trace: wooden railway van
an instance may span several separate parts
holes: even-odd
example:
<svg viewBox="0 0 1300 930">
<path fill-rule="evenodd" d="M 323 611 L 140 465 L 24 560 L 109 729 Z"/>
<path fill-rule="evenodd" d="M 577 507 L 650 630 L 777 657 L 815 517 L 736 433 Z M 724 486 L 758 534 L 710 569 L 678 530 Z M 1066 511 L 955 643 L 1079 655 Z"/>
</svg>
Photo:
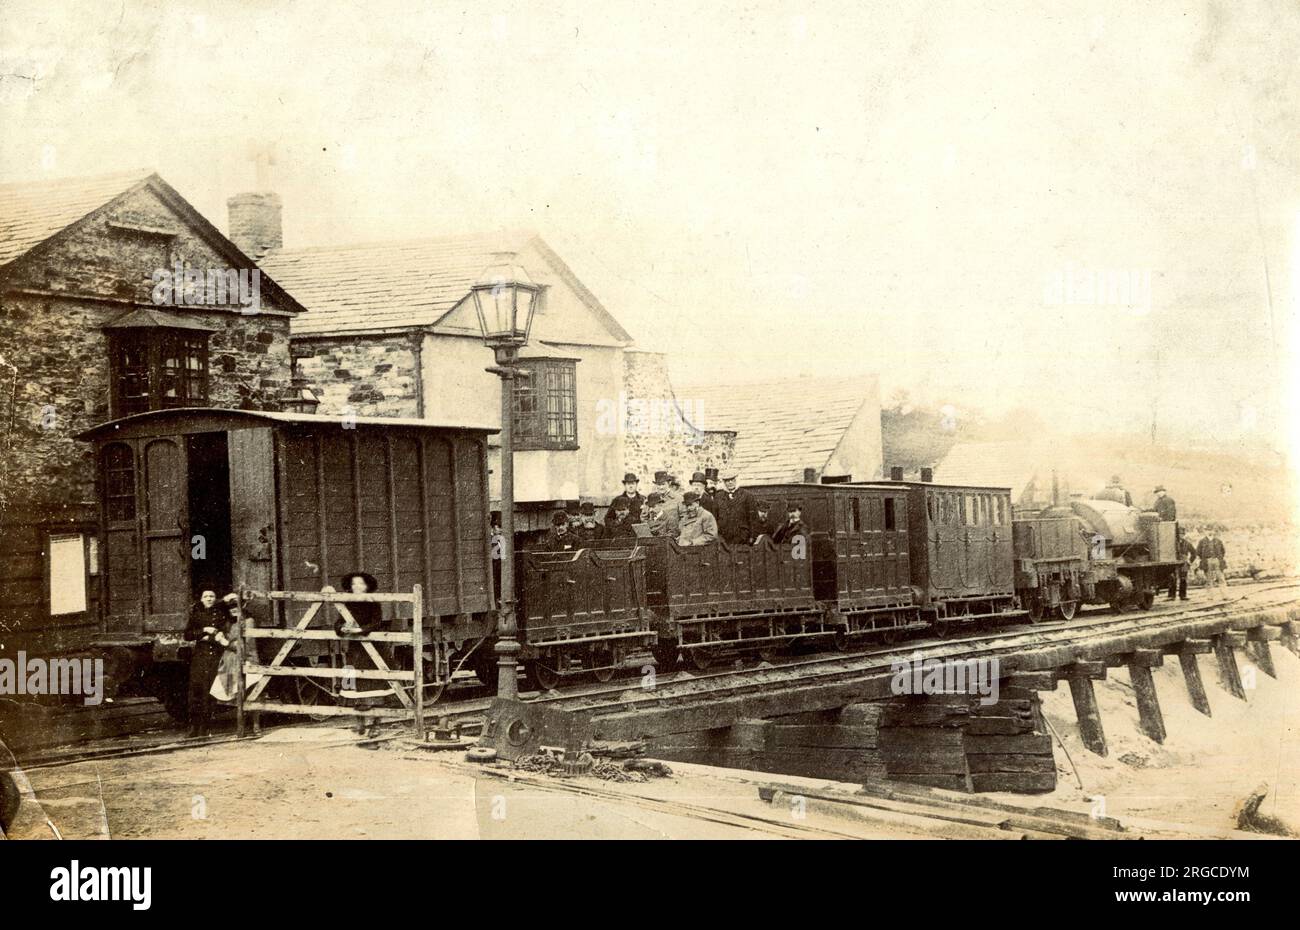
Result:
<svg viewBox="0 0 1300 930">
<path fill-rule="evenodd" d="M 1022 615 L 1016 606 L 1011 494 L 1006 488 L 940 485 L 927 482 L 889 482 L 907 488 L 912 580 L 920 595 L 923 613 L 935 623 L 936 632 L 942 635 L 951 622 Z"/>
<path fill-rule="evenodd" d="M 372 573 L 383 592 L 410 591 L 415 583 L 423 585 L 425 629 L 458 649 L 491 633 L 494 603 L 490 557 L 486 449 L 487 428 L 443 427 L 422 421 L 203 408 L 153 411 L 102 424 L 77 437 L 94 443 L 100 505 L 102 629 L 97 642 L 111 650 L 113 671 L 132 676 L 152 663 L 176 659 L 189 606 L 206 587 L 223 594 L 237 589 L 318 591 L 351 570 Z M 285 625 L 265 600 L 248 609 L 260 622 Z M 334 622 L 322 612 L 320 625 Z"/>
<path fill-rule="evenodd" d="M 1039 513 L 1017 515 L 1013 524 L 1017 592 L 1021 603 L 1029 612 L 1031 619 L 1038 620 L 1050 615 L 1072 619 L 1080 601 L 1090 601 L 1094 598 L 1095 575 L 1089 557 L 1089 544 L 1080 521 L 1069 510 L 1051 509 Z"/>
<path fill-rule="evenodd" d="M 791 501 L 799 505 L 811 538 L 815 598 L 829 609 L 831 624 L 843 635 L 882 633 L 888 637 L 917 622 L 909 554 L 907 494 L 905 490 L 891 485 L 843 483 L 839 484 L 782 484 L 758 486 L 748 489 L 758 498 L 770 501 L 772 520 L 784 520 Z"/>
</svg>

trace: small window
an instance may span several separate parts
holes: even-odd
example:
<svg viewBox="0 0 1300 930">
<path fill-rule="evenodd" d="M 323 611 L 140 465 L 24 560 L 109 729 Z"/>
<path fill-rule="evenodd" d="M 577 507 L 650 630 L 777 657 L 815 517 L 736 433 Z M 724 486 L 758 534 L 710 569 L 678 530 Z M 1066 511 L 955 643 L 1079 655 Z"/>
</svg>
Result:
<svg viewBox="0 0 1300 930">
<path fill-rule="evenodd" d="M 49 537 L 49 588 L 48 592 L 51 617 L 87 611 L 87 567 L 84 537 L 80 534 L 54 535 Z"/>
<path fill-rule="evenodd" d="M 928 513 L 930 522 L 933 523 L 939 521 L 936 513 L 936 505 L 934 495 L 927 496 Z"/>
<path fill-rule="evenodd" d="M 855 534 L 860 533 L 862 529 L 860 506 L 860 500 L 856 497 L 851 497 L 849 501 L 849 532 Z"/>
<path fill-rule="evenodd" d="M 884 502 L 884 529 L 887 531 L 896 531 L 895 499 L 891 498 L 886 498 Z"/>
<path fill-rule="evenodd" d="M 208 333 L 174 329 L 142 327 L 116 331 L 111 338 L 110 359 L 112 387 L 112 409 L 116 417 L 165 408 L 207 406 L 209 401 L 208 368 Z"/>
<path fill-rule="evenodd" d="M 107 521 L 112 522 L 129 521 L 135 519 L 136 500 L 133 455 L 131 447 L 121 443 L 115 443 L 106 447 L 104 453 L 105 506 Z"/>
<path fill-rule="evenodd" d="M 577 430 L 576 361 L 572 359 L 527 359 L 521 364 L 531 373 L 531 377 L 516 378 L 514 382 L 513 407 L 514 413 L 515 447 L 520 450 L 573 450 L 578 448 Z"/>
</svg>

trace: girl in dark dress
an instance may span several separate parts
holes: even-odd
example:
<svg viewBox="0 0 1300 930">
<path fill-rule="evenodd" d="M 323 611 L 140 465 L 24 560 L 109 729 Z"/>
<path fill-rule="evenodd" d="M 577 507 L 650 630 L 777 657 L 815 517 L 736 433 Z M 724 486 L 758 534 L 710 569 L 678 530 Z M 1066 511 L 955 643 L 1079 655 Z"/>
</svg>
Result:
<svg viewBox="0 0 1300 930">
<path fill-rule="evenodd" d="M 209 691 L 218 672 L 222 655 L 229 643 L 227 636 L 231 620 L 227 607 L 218 605 L 215 591 L 205 589 L 197 603 L 192 606 L 183 639 L 194 644 L 191 662 L 188 694 L 190 715 L 189 737 L 209 736 L 214 702 Z"/>
</svg>

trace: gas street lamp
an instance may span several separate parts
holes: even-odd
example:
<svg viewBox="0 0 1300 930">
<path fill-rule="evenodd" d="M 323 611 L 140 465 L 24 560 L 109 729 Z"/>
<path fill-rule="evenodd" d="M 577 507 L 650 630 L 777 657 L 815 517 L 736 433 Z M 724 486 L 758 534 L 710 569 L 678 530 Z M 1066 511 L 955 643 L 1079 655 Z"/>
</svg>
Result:
<svg viewBox="0 0 1300 930">
<path fill-rule="evenodd" d="M 527 343 L 535 309 L 542 290 L 516 261 L 515 252 L 495 253 L 493 262 L 472 286 L 471 291 L 485 344 L 494 349 L 496 365 L 485 369 L 501 378 L 501 527 L 503 542 L 501 556 L 501 593 L 499 598 L 496 652 L 498 659 L 497 697 L 512 699 L 517 698 L 517 656 L 520 651 L 517 635 L 514 582 L 513 380 L 527 374 L 516 369 L 519 349 Z"/>
</svg>

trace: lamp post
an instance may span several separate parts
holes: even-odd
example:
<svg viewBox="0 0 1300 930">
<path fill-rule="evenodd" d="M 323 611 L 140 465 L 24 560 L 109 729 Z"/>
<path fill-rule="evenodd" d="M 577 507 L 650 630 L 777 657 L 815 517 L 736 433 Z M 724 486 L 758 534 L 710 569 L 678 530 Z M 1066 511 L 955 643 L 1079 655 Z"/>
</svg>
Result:
<svg viewBox="0 0 1300 930">
<path fill-rule="evenodd" d="M 513 380 L 523 374 L 516 369 L 519 349 L 527 344 L 534 311 L 542 289 L 517 262 L 514 252 L 495 253 L 493 263 L 480 276 L 471 290 L 485 344 L 494 349 L 496 365 L 485 369 L 501 378 L 501 527 L 503 539 L 501 574 L 501 594 L 498 606 L 497 641 L 494 649 L 498 659 L 498 698 L 517 698 L 517 658 L 520 648 L 517 638 L 514 583 Z"/>
</svg>

